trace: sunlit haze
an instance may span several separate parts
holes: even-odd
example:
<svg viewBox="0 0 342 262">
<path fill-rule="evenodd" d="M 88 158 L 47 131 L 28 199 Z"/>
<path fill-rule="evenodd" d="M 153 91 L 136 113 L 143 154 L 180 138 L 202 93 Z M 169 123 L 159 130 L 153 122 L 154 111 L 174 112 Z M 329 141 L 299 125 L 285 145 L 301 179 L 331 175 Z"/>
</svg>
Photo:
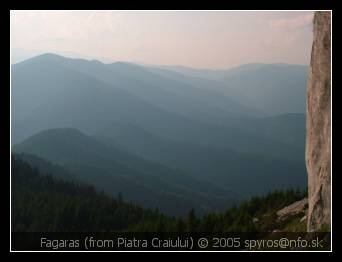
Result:
<svg viewBox="0 0 342 262">
<path fill-rule="evenodd" d="M 54 53 L 72 57 L 79 57 L 89 59 L 98 59 L 105 62 L 124 61 L 147 64 L 164 65 L 180 65 L 197 68 L 225 69 L 242 64 L 251 63 L 280 63 L 305 64 L 309 63 L 312 40 L 312 25 L 313 12 L 277 11 L 260 12 L 244 11 L 11 11 L 11 38 L 12 64 L 42 53 Z"/>
</svg>

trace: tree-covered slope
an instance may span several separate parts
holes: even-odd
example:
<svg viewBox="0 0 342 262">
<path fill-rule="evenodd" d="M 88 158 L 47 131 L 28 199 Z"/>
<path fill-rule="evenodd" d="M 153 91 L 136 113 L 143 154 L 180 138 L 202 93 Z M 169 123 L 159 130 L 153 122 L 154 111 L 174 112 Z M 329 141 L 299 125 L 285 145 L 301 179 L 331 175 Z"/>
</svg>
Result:
<svg viewBox="0 0 342 262">
<path fill-rule="evenodd" d="M 238 195 L 207 182 L 190 176 L 185 173 L 168 168 L 162 165 L 147 161 L 110 145 L 104 144 L 93 138 L 75 129 L 53 129 L 41 132 L 19 144 L 13 147 L 13 151 L 18 153 L 22 152 L 36 155 L 53 163 L 60 165 L 69 172 L 76 175 L 79 180 L 93 185 L 109 194 L 116 195 L 121 192 L 126 199 L 134 201 L 146 207 L 158 207 L 167 214 L 184 215 L 188 209 L 194 207 L 201 213 L 216 210 L 221 210 L 237 201 Z"/>
<path fill-rule="evenodd" d="M 133 203 L 128 203 L 119 195 L 115 198 L 102 192 L 96 191 L 93 187 L 59 179 L 53 174 L 46 174 L 12 154 L 11 184 L 12 188 L 12 228 L 12 232 L 97 232 L 128 231 L 155 232 L 269 232 L 282 226 L 287 230 L 303 230 L 293 225 L 297 222 L 293 219 L 281 223 L 277 222 L 276 211 L 306 196 L 306 192 L 293 190 L 273 192 L 261 197 L 253 197 L 248 201 L 219 213 L 209 213 L 201 217 L 197 215 L 197 210 L 191 209 L 184 218 L 177 218 L 166 216 L 157 210 L 144 209 Z"/>
</svg>

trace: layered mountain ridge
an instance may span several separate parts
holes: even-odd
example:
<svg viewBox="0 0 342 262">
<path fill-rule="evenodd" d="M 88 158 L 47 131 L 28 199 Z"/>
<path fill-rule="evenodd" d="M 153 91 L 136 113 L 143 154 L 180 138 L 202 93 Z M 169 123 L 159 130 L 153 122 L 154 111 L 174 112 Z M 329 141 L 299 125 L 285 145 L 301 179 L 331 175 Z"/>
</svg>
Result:
<svg viewBox="0 0 342 262">
<path fill-rule="evenodd" d="M 32 154 L 65 168 L 85 182 L 93 184 L 116 195 L 120 192 L 129 199 L 150 207 L 159 206 L 169 214 L 184 214 L 192 205 L 203 212 L 207 210 L 219 210 L 225 205 L 229 206 L 240 198 L 246 198 L 252 195 L 266 193 L 270 190 L 306 186 L 306 174 L 304 158 L 305 142 L 305 115 L 302 106 L 306 103 L 301 94 L 305 89 L 306 67 L 294 65 L 251 65 L 228 71 L 211 71 L 207 73 L 193 69 L 190 76 L 188 70 L 172 70 L 167 67 L 142 66 L 123 62 L 108 64 L 93 60 L 71 59 L 51 54 L 45 54 L 13 65 L 11 69 L 12 107 L 12 146 L 16 153 Z M 276 91 L 270 92 L 271 87 Z"/>
</svg>

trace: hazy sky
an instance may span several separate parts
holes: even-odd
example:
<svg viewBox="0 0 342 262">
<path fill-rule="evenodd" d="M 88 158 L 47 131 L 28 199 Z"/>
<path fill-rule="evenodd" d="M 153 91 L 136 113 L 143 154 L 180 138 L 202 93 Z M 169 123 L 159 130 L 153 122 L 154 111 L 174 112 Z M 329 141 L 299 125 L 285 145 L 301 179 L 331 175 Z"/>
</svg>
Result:
<svg viewBox="0 0 342 262">
<path fill-rule="evenodd" d="M 151 64 L 166 65 L 181 65 L 199 68 L 211 68 L 215 69 L 226 68 L 242 64 L 259 62 L 266 63 L 284 63 L 309 64 L 312 40 L 312 24 L 313 12 L 297 12 L 293 11 L 283 12 L 270 11 L 266 12 L 236 11 L 11 11 L 11 36 L 12 62 L 16 62 L 25 58 L 42 53 L 56 53 L 68 56 L 99 59 L 103 61 L 127 61 Z"/>
</svg>

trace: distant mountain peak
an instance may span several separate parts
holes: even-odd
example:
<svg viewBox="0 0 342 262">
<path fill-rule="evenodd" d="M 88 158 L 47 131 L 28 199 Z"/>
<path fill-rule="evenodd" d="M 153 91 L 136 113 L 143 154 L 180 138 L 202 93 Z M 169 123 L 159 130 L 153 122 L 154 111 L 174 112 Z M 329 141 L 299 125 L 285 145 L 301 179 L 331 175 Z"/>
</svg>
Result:
<svg viewBox="0 0 342 262">
<path fill-rule="evenodd" d="M 68 58 L 57 54 L 51 53 L 43 53 L 45 54 L 38 55 L 24 61 L 35 60 L 44 60 L 49 59 L 47 60 L 54 59 L 68 59 Z"/>
<path fill-rule="evenodd" d="M 98 60 L 94 59 L 89 60 L 81 58 L 74 58 L 61 55 L 53 53 L 45 53 L 30 58 L 16 64 L 17 65 L 21 64 L 25 64 L 35 62 L 43 62 L 41 61 L 48 62 L 55 62 L 72 61 L 76 61 L 92 63 L 97 64 L 104 64 L 104 63 Z"/>
</svg>

